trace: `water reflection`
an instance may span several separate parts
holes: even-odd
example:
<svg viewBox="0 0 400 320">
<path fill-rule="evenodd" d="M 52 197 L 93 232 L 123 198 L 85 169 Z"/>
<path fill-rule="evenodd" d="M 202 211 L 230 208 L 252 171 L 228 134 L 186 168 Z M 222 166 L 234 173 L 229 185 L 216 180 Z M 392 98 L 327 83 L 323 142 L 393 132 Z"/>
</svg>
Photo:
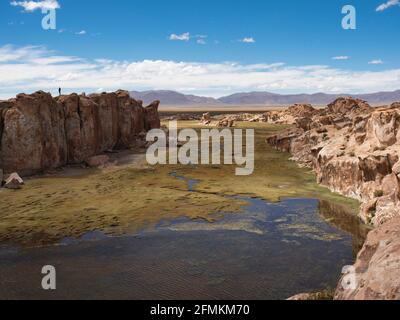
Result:
<svg viewBox="0 0 400 320">
<path fill-rule="evenodd" d="M 322 290 L 336 285 L 342 266 L 353 262 L 353 253 L 364 234 L 354 217 L 345 214 L 336 206 L 313 199 L 286 199 L 279 203 L 271 203 L 258 199 L 245 199 L 251 204 L 240 214 L 227 214 L 221 219 L 213 223 L 200 220 L 181 219 L 163 222 L 154 230 L 145 230 L 134 236 L 110 238 L 99 232 L 94 232 L 77 241 L 65 241 L 63 246 L 13 250 L 0 250 L 0 298 L 111 299 L 284 299 L 296 293 Z M 57 292 L 48 293 L 40 289 L 41 267 L 48 264 L 54 265 L 57 269 L 58 279 Z"/>
<path fill-rule="evenodd" d="M 328 201 L 320 200 L 318 209 L 319 213 L 327 223 L 331 224 L 336 227 L 352 235 L 353 251 L 353 256 L 356 257 L 358 253 L 361 249 L 371 228 L 361 222 L 360 218 L 358 217 L 343 206 Z"/>
</svg>

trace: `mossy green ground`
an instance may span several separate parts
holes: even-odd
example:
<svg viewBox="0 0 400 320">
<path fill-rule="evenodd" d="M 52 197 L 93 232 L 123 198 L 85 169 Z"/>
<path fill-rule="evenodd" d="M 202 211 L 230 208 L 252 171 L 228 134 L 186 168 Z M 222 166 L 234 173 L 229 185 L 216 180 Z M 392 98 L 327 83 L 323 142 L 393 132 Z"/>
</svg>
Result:
<svg viewBox="0 0 400 320">
<path fill-rule="evenodd" d="M 163 221 L 185 216 L 194 219 L 205 219 L 211 222 L 220 217 L 225 212 L 238 212 L 246 203 L 240 200 L 226 198 L 227 195 L 243 195 L 277 201 L 283 197 L 318 198 L 342 204 L 356 212 L 359 203 L 334 194 L 316 184 L 314 175 L 309 169 L 300 169 L 295 163 L 288 161 L 289 155 L 277 152 L 265 144 L 265 137 L 284 127 L 264 124 L 238 123 L 239 128 L 256 128 L 255 173 L 246 177 L 235 176 L 236 165 L 206 166 L 194 166 L 171 165 L 151 167 L 146 164 L 144 159 L 123 165 L 100 170 L 83 169 L 73 175 L 66 174 L 28 179 L 22 190 L 0 190 L 0 243 L 35 245 L 54 243 L 66 237 L 79 237 L 90 231 L 98 230 L 114 235 L 133 233 L 146 228 L 151 228 Z M 189 192 L 185 181 L 174 178 L 169 174 L 174 171 L 183 176 L 200 180 L 195 192 Z M 180 127 L 201 128 L 196 122 L 181 122 Z"/>
</svg>

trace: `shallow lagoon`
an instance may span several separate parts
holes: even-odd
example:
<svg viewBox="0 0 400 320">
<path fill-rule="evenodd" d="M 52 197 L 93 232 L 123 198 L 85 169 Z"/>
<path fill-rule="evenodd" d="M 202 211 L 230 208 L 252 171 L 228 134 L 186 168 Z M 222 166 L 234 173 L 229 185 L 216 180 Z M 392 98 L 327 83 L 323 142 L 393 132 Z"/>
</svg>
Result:
<svg viewBox="0 0 400 320">
<path fill-rule="evenodd" d="M 278 153 L 265 144 L 265 136 L 281 128 L 254 124 L 256 128 L 256 170 L 254 175 L 247 177 L 235 177 L 232 166 L 190 167 L 179 166 L 150 168 L 128 157 L 120 159 L 121 165 L 105 171 L 92 171 L 83 175 L 79 169 L 76 175 L 63 174 L 52 177 L 29 180 L 23 190 L 15 193 L 3 190 L 0 196 L 0 298 L 10 299 L 23 298 L 101 299 L 105 298 L 154 299 L 283 299 L 300 292 L 317 291 L 335 287 L 343 266 L 353 262 L 367 232 L 355 216 L 358 203 L 331 193 L 327 189 L 316 185 L 314 176 L 308 169 L 301 169 L 288 160 L 288 155 Z M 45 265 L 54 265 L 57 269 L 57 289 L 54 293 L 41 290 L 41 268 Z M 184 126 L 196 126 L 192 122 Z"/>
<path fill-rule="evenodd" d="M 317 291 L 335 287 L 342 267 L 353 262 L 355 252 L 363 234 L 362 226 L 351 234 L 332 225 L 321 216 L 320 211 L 334 219 L 336 213 L 323 208 L 317 199 L 288 199 L 278 203 L 271 203 L 258 199 L 244 199 L 250 202 L 243 213 L 227 214 L 222 219 L 212 223 L 202 220 L 192 220 L 185 218 L 160 223 L 155 229 L 143 230 L 134 236 L 108 237 L 100 232 L 92 232 L 78 240 L 64 239 L 58 246 L 24 249 L 5 247 L 0 251 L 0 298 L 120 299 L 283 299 L 300 292 Z M 40 289 L 42 265 L 55 265 L 57 272 L 57 290 L 50 293 Z M 357 226 L 353 221 L 346 224 Z"/>
</svg>

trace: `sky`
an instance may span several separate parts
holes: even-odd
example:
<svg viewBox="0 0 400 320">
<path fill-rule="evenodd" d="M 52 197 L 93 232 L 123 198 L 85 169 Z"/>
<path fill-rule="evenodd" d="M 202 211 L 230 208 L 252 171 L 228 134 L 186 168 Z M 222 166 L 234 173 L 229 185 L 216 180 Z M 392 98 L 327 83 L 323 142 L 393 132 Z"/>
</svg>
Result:
<svg viewBox="0 0 400 320">
<path fill-rule="evenodd" d="M 61 87 L 64 93 L 75 92 L 99 92 L 119 89 L 142 90 L 164 89 L 199 95 L 218 97 L 237 92 L 266 91 L 277 93 L 361 93 L 400 90 L 400 0 L 282 0 L 278 1 L 266 0 L 158 0 L 48 0 L 40 1 L 0 0 L 0 98 L 9 98 L 20 92 L 32 92 L 40 89 L 54 93 Z M 341 11 L 346 4 L 355 8 L 356 29 L 344 29 L 341 23 L 346 14 Z M 47 16 L 41 9 L 55 9 L 55 29 L 45 30 L 41 21 Z"/>
</svg>

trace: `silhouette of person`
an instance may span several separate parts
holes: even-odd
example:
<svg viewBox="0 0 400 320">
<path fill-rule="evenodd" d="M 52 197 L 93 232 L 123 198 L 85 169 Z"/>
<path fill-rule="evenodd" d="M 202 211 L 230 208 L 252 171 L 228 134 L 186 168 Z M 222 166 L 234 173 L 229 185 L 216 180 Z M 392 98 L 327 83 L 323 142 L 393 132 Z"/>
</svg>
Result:
<svg viewBox="0 0 400 320">
<path fill-rule="evenodd" d="M 60 97 L 61 95 L 61 88 L 59 88 L 58 90 Z"/>
</svg>

